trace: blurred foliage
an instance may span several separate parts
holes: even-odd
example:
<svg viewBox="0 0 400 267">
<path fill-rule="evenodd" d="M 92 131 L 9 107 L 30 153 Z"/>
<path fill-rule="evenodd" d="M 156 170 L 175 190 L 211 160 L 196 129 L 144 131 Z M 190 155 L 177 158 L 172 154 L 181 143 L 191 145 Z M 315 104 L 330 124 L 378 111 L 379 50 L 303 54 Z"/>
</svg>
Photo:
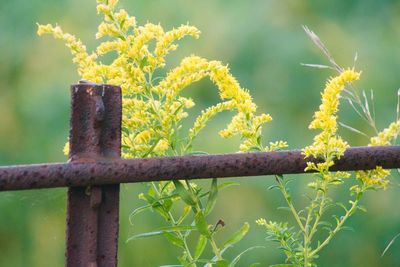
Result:
<svg viewBox="0 0 400 267">
<path fill-rule="evenodd" d="M 185 55 L 195 53 L 209 59 L 218 59 L 229 64 L 233 73 L 245 88 L 249 88 L 261 112 L 271 113 L 275 121 L 265 127 L 266 140 L 287 139 L 291 148 L 300 148 L 311 143 L 314 132 L 308 130 L 307 126 L 319 104 L 320 93 L 328 76 L 333 74 L 329 71 L 302 67 L 300 63 L 324 63 L 324 58 L 311 43 L 301 29 L 301 25 L 307 25 L 318 34 L 331 51 L 337 62 L 344 66 L 352 66 L 354 55 L 358 53 L 357 68 L 363 71 L 359 89 L 374 90 L 377 121 L 380 130 L 396 117 L 397 90 L 400 85 L 398 74 L 400 67 L 400 2 L 393 0 L 369 1 L 301 1 L 257 0 L 249 1 L 229 0 L 205 1 L 183 0 L 124 0 L 122 5 L 141 21 L 161 22 L 167 29 L 188 22 L 202 30 L 200 41 L 185 40 L 181 50 L 169 57 L 172 67 Z M 94 33 L 101 18 L 95 13 L 95 1 L 62 0 L 0 1 L 0 165 L 63 161 L 62 148 L 68 134 L 69 100 L 69 85 L 79 79 L 71 62 L 69 53 L 60 41 L 36 37 L 36 22 L 60 23 L 66 31 L 73 32 L 89 45 L 94 45 Z M 65 222 L 65 189 L 0 193 L 0 266 L 63 266 Z M 400 266 L 400 259 L 397 255 L 400 248 L 400 242 L 395 242 L 384 257 L 380 256 L 386 245 L 400 230 L 400 212 L 393 206 L 398 200 L 398 176 L 394 176 L 390 187 L 384 192 L 370 192 L 362 203 L 369 209 L 366 214 L 357 214 L 348 224 L 354 228 L 354 232 L 341 232 L 321 255 L 319 266 Z M 284 256 L 270 243 L 265 243 L 263 229 L 255 227 L 254 220 L 260 217 L 283 221 L 289 216 L 277 208 L 285 203 L 277 191 L 267 191 L 267 187 L 275 181 L 269 177 L 239 179 L 242 186 L 229 188 L 222 193 L 214 213 L 215 219 L 223 218 L 228 229 L 236 229 L 245 221 L 251 222 L 250 234 L 242 241 L 242 246 L 265 245 L 266 249 L 254 250 L 241 260 L 241 267 L 257 260 L 263 266 L 280 262 Z M 133 234 L 156 228 L 160 221 L 153 214 L 137 217 L 133 226 L 128 221 L 129 212 L 140 205 L 136 195 L 144 188 L 139 184 L 122 186 L 119 266 L 154 266 L 177 262 L 174 256 L 176 251 L 161 238 L 124 242 Z M 221 140 L 216 133 L 228 119 L 222 116 L 214 120 L 198 140 L 197 147 L 212 153 L 237 151 L 235 140 Z M 188 95 L 196 99 L 198 104 L 195 112 L 217 101 L 217 93 L 209 81 L 193 85 Z M 341 121 L 356 128 L 368 131 L 367 126 L 348 106 L 342 105 Z M 301 202 L 308 176 L 298 175 L 293 185 L 293 190 Z M 342 128 L 340 133 L 353 145 L 365 145 L 368 140 Z"/>
</svg>

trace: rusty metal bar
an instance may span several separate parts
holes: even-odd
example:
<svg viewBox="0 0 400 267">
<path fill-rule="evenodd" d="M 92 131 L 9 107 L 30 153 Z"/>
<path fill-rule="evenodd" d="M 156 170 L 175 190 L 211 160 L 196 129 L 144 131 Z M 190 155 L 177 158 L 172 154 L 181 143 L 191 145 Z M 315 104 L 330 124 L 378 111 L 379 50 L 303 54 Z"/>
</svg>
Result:
<svg viewBox="0 0 400 267">
<path fill-rule="evenodd" d="M 299 150 L 292 151 L 283 151 L 259 153 L 242 153 L 215 155 L 207 155 L 137 159 L 124 160 L 118 159 L 100 159 L 96 162 L 77 162 L 5 167 L 0 167 L 0 190 L 13 190 L 75 186 L 82 186 L 127 183 L 161 180 L 194 179 L 216 177 L 232 177 L 303 173 L 307 162 Z M 349 148 L 341 159 L 336 161 L 332 169 L 345 171 L 367 169 L 372 169 L 376 166 L 381 166 L 388 169 L 400 168 L 400 146 L 391 146 L 387 147 L 357 147 Z"/>
<path fill-rule="evenodd" d="M 103 185 L 81 185 L 69 184 L 68 195 L 66 252 L 66 267 L 94 267 L 117 266 L 117 260 L 119 193 L 119 184 Z M 70 165 L 91 163 L 101 160 L 119 159 L 120 155 L 121 101 L 121 92 L 119 87 L 93 84 L 80 84 L 71 86 L 72 106 L 70 138 Z M 108 179 L 114 179 L 111 174 Z M 88 180 L 92 175 L 87 174 Z"/>
</svg>

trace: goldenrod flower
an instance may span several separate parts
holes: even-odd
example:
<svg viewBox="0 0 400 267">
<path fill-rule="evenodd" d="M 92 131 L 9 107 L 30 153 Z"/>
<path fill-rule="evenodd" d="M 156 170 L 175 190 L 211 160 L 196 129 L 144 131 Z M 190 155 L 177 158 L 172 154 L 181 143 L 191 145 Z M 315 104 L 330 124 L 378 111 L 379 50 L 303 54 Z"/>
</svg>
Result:
<svg viewBox="0 0 400 267">
<path fill-rule="evenodd" d="M 329 79 L 322 94 L 322 103 L 319 107 L 319 109 L 314 115 L 314 119 L 309 126 L 310 129 L 319 129 L 323 131 L 314 137 L 314 143 L 310 146 L 303 148 L 303 154 L 307 157 L 312 156 L 316 158 L 323 158 L 325 162 L 316 164 L 309 162 L 305 170 L 315 170 L 321 173 L 325 179 L 331 179 L 332 177 L 328 172 L 330 167 L 334 164 L 333 159 L 341 157 L 344 153 L 348 146 L 348 144 L 341 137 L 337 136 L 337 119 L 336 115 L 339 105 L 340 94 L 346 84 L 359 79 L 360 73 L 350 69 L 343 71 L 339 76 Z"/>
<path fill-rule="evenodd" d="M 373 146 L 383 146 L 390 145 L 393 140 L 398 136 L 400 129 L 400 120 L 390 124 L 388 128 L 385 129 L 381 132 L 376 137 L 372 137 L 370 140 L 370 145 Z"/>
<path fill-rule="evenodd" d="M 267 224 L 266 220 L 263 218 L 259 218 L 261 219 L 258 219 L 254 222 L 257 222 L 255 223 L 261 226 L 266 226 Z"/>
<path fill-rule="evenodd" d="M 384 169 L 380 166 L 377 166 L 374 170 L 358 171 L 356 173 L 356 178 L 360 180 L 362 183 L 368 187 L 376 187 L 385 189 L 389 182 L 386 178 L 390 175 L 390 171 Z M 400 120 L 390 124 L 390 125 L 376 136 L 370 139 L 370 146 L 382 146 L 391 145 L 392 141 L 396 139 L 400 132 Z"/>
</svg>

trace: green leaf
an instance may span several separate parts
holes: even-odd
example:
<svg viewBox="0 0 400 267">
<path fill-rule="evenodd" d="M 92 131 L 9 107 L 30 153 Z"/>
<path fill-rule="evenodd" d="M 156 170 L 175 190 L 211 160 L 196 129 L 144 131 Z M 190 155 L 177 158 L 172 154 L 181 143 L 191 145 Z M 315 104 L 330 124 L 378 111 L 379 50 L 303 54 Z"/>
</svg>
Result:
<svg viewBox="0 0 400 267">
<path fill-rule="evenodd" d="M 144 238 L 151 237 L 164 234 L 165 233 L 175 232 L 182 231 L 189 231 L 196 230 L 197 228 L 193 226 L 189 226 L 183 225 L 181 226 L 174 226 L 164 227 L 152 232 L 149 232 L 135 235 L 129 238 L 128 238 L 127 242 L 131 241 L 132 240 L 142 239 Z"/>
<path fill-rule="evenodd" d="M 187 154 L 189 155 L 209 155 L 209 153 L 202 151 L 193 151 L 189 153 Z"/>
<path fill-rule="evenodd" d="M 152 205 L 152 209 L 158 213 L 160 215 L 167 221 L 170 221 L 170 217 L 169 215 L 164 209 L 161 205 L 162 204 L 157 203 Z"/>
<path fill-rule="evenodd" d="M 128 242 L 134 240 L 141 239 L 145 238 L 150 237 L 161 235 L 165 232 L 163 231 L 152 231 L 154 232 L 149 232 L 135 235 L 129 238 L 128 238 L 126 242 Z"/>
<path fill-rule="evenodd" d="M 191 207 L 190 205 L 184 205 L 182 214 L 176 223 L 179 224 L 181 224 L 188 215 L 190 213 Z"/>
<path fill-rule="evenodd" d="M 133 210 L 129 216 L 129 221 L 132 226 L 133 224 L 133 217 L 138 214 L 146 210 L 151 208 L 151 205 L 146 205 L 141 207 L 134 209 L 136 210 Z"/>
<path fill-rule="evenodd" d="M 229 267 L 229 262 L 225 260 L 219 260 L 217 261 L 216 262 L 216 266 L 219 267 Z"/>
<path fill-rule="evenodd" d="M 207 244 L 207 239 L 204 235 L 200 235 L 199 238 L 198 242 L 197 242 L 194 254 L 194 259 L 196 260 L 200 257 L 204 250 Z"/>
<path fill-rule="evenodd" d="M 250 227 L 250 226 L 247 222 L 236 232 L 224 243 L 223 248 L 226 248 L 233 245 L 241 240 L 247 233 Z"/>
<path fill-rule="evenodd" d="M 171 210 L 173 203 L 173 201 L 171 199 L 167 199 L 162 202 L 162 206 L 163 206 L 165 211 L 168 212 Z"/>
<path fill-rule="evenodd" d="M 339 202 L 335 204 L 340 207 L 346 212 L 348 211 L 347 207 L 342 203 Z"/>
<path fill-rule="evenodd" d="M 177 225 L 175 226 L 171 226 L 159 228 L 158 230 L 162 231 L 166 231 L 170 232 L 175 231 L 187 231 L 194 230 L 198 229 L 194 226 L 188 225 Z"/>
<path fill-rule="evenodd" d="M 364 212 L 367 212 L 367 209 L 363 206 L 357 206 L 357 209 Z"/>
<path fill-rule="evenodd" d="M 121 144 L 121 148 L 124 149 L 128 150 L 131 149 L 129 146 Z"/>
<path fill-rule="evenodd" d="M 239 183 L 235 182 L 225 182 L 227 183 L 223 183 L 218 186 L 218 189 L 219 191 L 225 188 L 232 186 L 236 186 L 240 185 Z"/>
<path fill-rule="evenodd" d="M 129 135 L 130 131 L 129 129 L 125 127 L 121 127 L 121 131 L 127 135 Z M 129 146 L 128 147 L 129 149 Z"/>
<path fill-rule="evenodd" d="M 289 212 L 291 212 L 291 209 L 288 207 L 281 206 L 283 207 L 278 207 L 277 210 L 281 210 Z"/>
<path fill-rule="evenodd" d="M 196 206 L 196 201 L 192 194 L 186 189 L 180 181 L 174 181 L 174 184 L 177 191 L 182 200 L 187 204 L 193 207 L 194 206 Z"/>
<path fill-rule="evenodd" d="M 161 188 L 160 193 L 163 193 L 166 188 L 168 188 L 168 187 L 172 182 L 173 181 L 168 181 L 166 182 L 165 182 L 163 186 Z"/>
<path fill-rule="evenodd" d="M 278 185 L 272 185 L 268 187 L 267 190 L 279 189 L 281 187 Z"/>
<path fill-rule="evenodd" d="M 296 267 L 296 265 L 292 264 L 277 264 L 273 265 L 268 266 L 270 267 Z"/>
<path fill-rule="evenodd" d="M 170 243 L 181 248 L 185 249 L 185 246 L 183 240 L 175 235 L 171 233 L 166 231 L 166 232 L 163 233 L 163 234 L 167 239 Z"/>
<path fill-rule="evenodd" d="M 195 224 L 199 232 L 203 235 L 207 237 L 211 236 L 210 235 L 208 228 L 208 226 L 203 213 L 202 211 L 198 211 L 196 215 L 195 216 Z"/>
<path fill-rule="evenodd" d="M 235 182 L 225 182 L 227 183 L 223 183 L 219 185 L 218 186 L 218 191 L 222 191 L 221 190 L 231 186 L 236 186 L 240 185 L 239 183 Z M 201 198 L 206 196 L 210 194 L 210 192 L 208 192 L 201 194 L 199 197 Z"/>
<path fill-rule="evenodd" d="M 247 249 L 243 251 L 233 259 L 229 266 L 230 267 L 234 267 L 240 259 L 242 255 L 254 249 L 259 248 L 266 248 L 262 246 L 252 246 L 254 247 L 247 248 Z"/>
<path fill-rule="evenodd" d="M 395 241 L 400 235 L 400 233 L 399 233 L 393 237 L 384 250 L 381 255 L 382 258 L 388 250 L 393 244 Z"/>
<path fill-rule="evenodd" d="M 216 203 L 218 192 L 218 187 L 217 178 L 213 178 L 212 181 L 209 197 L 207 203 L 205 210 L 205 216 L 207 216 L 213 209 Z"/>
</svg>

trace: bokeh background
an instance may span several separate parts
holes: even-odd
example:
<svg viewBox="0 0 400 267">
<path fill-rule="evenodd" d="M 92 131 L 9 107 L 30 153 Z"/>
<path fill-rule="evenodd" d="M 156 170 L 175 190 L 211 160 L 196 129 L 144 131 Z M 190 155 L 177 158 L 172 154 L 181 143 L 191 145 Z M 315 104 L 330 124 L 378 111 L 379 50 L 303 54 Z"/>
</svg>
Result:
<svg viewBox="0 0 400 267">
<path fill-rule="evenodd" d="M 303 32 L 301 25 L 307 25 L 323 39 L 340 65 L 352 67 L 354 55 L 358 52 L 357 69 L 364 71 L 357 88 L 374 91 L 377 123 L 380 130 L 396 118 L 397 90 L 400 86 L 400 2 L 393 0 L 370 1 L 356 0 L 321 1 L 237 0 L 124 0 L 121 4 L 142 23 L 149 21 L 162 24 L 167 29 L 188 22 L 203 31 L 200 40 L 184 40 L 179 50 L 169 57 L 172 67 L 183 57 L 193 53 L 211 59 L 218 59 L 229 64 L 232 71 L 244 87 L 249 88 L 261 112 L 271 113 L 275 120 L 264 128 L 265 140 L 287 140 L 292 148 L 301 148 L 311 143 L 314 133 L 307 126 L 319 104 L 320 92 L 331 71 L 302 67 L 300 63 L 327 63 L 325 59 Z M 69 121 L 69 85 L 79 80 L 69 52 L 61 42 L 48 37 L 40 38 L 36 36 L 36 23 L 59 23 L 67 31 L 76 34 L 91 48 L 98 44 L 93 35 L 101 18 L 95 14 L 95 1 L 69 0 L 0 1 L 0 165 L 65 161 L 62 149 L 68 135 Z M 66 189 L 0 193 L 0 266 L 63 266 L 64 249 Z M 400 230 L 400 211 L 397 206 L 400 197 L 399 176 L 393 172 L 392 185 L 385 191 L 369 192 L 363 201 L 369 212 L 356 214 L 348 223 L 355 231 L 342 231 L 320 255 L 319 266 L 400 266 L 400 240 L 396 241 L 384 256 L 380 256 L 387 244 Z M 248 236 L 228 253 L 228 257 L 251 245 L 262 245 L 267 248 L 252 251 L 240 261 L 239 267 L 255 262 L 260 262 L 260 267 L 283 262 L 283 256 L 274 243 L 266 242 L 263 229 L 255 225 L 254 220 L 260 217 L 275 220 L 286 220 L 289 214 L 276 208 L 284 203 L 279 193 L 266 188 L 274 182 L 272 176 L 231 180 L 240 181 L 241 186 L 229 188 L 222 192 L 213 215 L 215 219 L 223 218 L 227 225 L 225 231 L 228 235 L 246 221 L 251 222 L 251 230 Z M 177 250 L 161 238 L 125 242 L 131 235 L 159 227 L 162 222 L 155 214 L 148 213 L 136 218 L 134 227 L 127 222 L 130 212 L 141 204 L 136 195 L 146 187 L 138 185 L 122 185 L 121 198 L 119 260 L 119 266 L 156 266 L 176 263 Z M 238 140 L 221 140 L 216 133 L 228 120 L 228 113 L 215 119 L 202 134 L 196 145 L 197 149 L 214 153 L 232 152 L 237 150 Z M 197 105 L 188 121 L 192 122 L 201 109 L 218 101 L 216 90 L 208 80 L 189 87 L 186 94 L 194 98 Z M 340 116 L 341 121 L 369 133 L 371 129 L 344 103 Z M 304 188 L 310 176 L 293 176 L 292 191 L 299 204 L 304 203 Z M 340 133 L 353 145 L 365 145 L 368 140 L 342 128 Z M 335 198 L 343 201 L 348 194 L 346 186 L 333 192 Z"/>
</svg>

